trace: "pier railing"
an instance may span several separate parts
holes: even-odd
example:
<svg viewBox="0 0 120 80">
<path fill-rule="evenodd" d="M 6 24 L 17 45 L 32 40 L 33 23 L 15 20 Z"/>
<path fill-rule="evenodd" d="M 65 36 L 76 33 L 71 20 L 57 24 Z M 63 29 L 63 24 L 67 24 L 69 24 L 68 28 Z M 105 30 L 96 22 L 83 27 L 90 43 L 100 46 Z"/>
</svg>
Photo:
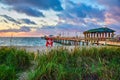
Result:
<svg viewBox="0 0 120 80">
<path fill-rule="evenodd" d="M 120 42 L 116 41 L 111 38 L 91 38 L 77 37 L 50 37 L 52 38 L 54 42 L 64 45 L 76 45 L 74 46 L 80 45 L 84 45 L 82 46 L 86 45 L 90 45 L 88 44 L 93 45 L 95 44 L 100 45 L 106 45 L 104 44 L 113 45 L 120 45 Z"/>
</svg>

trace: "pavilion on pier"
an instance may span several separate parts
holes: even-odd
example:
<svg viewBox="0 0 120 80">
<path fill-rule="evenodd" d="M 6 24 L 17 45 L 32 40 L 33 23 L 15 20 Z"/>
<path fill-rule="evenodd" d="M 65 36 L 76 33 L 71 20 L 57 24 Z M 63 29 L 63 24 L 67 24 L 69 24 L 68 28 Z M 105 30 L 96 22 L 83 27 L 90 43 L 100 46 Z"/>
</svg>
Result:
<svg viewBox="0 0 120 80">
<path fill-rule="evenodd" d="M 112 39 L 114 37 L 114 33 L 115 31 L 111 29 L 106 27 L 101 27 L 103 28 L 99 28 L 88 30 L 84 32 L 82 33 L 84 33 L 84 37 L 86 42 L 97 43 L 100 41 L 105 41 L 109 39 Z"/>
</svg>

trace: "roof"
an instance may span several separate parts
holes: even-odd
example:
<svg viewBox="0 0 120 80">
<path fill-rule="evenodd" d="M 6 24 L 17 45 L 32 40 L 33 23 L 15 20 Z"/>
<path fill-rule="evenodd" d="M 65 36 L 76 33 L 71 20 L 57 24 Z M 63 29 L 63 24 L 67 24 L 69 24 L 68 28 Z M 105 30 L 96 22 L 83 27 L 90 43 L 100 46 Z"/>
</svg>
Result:
<svg viewBox="0 0 120 80">
<path fill-rule="evenodd" d="M 84 32 L 85 33 L 97 33 L 110 32 L 115 32 L 115 31 L 109 28 L 105 27 L 101 28 L 98 28 L 89 30 Z"/>
</svg>

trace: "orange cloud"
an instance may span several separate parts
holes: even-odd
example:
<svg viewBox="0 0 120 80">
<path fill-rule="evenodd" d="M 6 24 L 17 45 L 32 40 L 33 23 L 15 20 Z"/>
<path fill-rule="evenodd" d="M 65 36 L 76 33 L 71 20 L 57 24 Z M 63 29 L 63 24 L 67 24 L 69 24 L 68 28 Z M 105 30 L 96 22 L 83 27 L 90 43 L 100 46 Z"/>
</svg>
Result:
<svg viewBox="0 0 120 80">
<path fill-rule="evenodd" d="M 38 37 L 45 36 L 43 34 L 35 32 L 16 32 L 18 33 L 14 32 L 1 32 L 0 35 L 0 37 Z"/>
</svg>

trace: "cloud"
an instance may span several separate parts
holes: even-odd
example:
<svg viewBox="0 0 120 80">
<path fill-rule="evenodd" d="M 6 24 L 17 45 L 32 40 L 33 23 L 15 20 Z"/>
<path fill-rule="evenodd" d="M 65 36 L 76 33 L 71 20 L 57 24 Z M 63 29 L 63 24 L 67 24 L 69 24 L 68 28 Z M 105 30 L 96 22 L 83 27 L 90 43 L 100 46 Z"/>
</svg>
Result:
<svg viewBox="0 0 120 80">
<path fill-rule="evenodd" d="M 60 29 L 66 31 L 75 31 L 82 32 L 86 30 L 87 28 L 88 30 L 92 28 L 96 28 L 101 27 L 99 25 L 92 23 L 87 24 L 87 26 L 85 25 L 75 25 L 64 23 L 65 24 L 60 24 L 55 27 L 58 29 Z M 89 27 L 90 26 L 92 27 Z"/>
<path fill-rule="evenodd" d="M 94 27 L 95 28 L 101 25 L 98 23 L 100 23 L 104 22 L 105 18 L 105 11 L 104 9 L 100 9 L 96 7 L 96 8 L 89 5 L 83 3 L 79 3 L 78 5 L 78 3 L 74 3 L 70 1 L 66 1 L 69 3 L 66 3 L 66 6 L 64 10 L 61 14 L 58 14 L 60 24 L 61 23 L 65 23 L 76 26 L 82 26 L 81 30 L 82 29 L 82 31 L 86 30 L 86 28 L 89 29 Z M 95 24 L 93 25 L 91 27 L 91 24 Z M 85 27 L 84 30 L 82 28 L 84 27 Z M 85 21 L 88 20 L 90 21 Z"/>
<path fill-rule="evenodd" d="M 39 29 L 55 29 L 55 27 L 53 26 L 44 26 Z"/>
<path fill-rule="evenodd" d="M 98 2 L 102 4 L 110 7 L 110 6 L 120 6 L 120 0 L 98 0 Z M 113 7 L 111 7 L 111 8 L 112 8 Z"/>
<path fill-rule="evenodd" d="M 1 0 L 0 2 L 4 4 L 6 4 L 12 6 L 12 9 L 16 10 L 18 12 L 24 13 L 30 16 L 37 17 L 44 17 L 43 13 L 39 11 L 42 10 L 47 10 L 51 9 L 55 11 L 59 11 L 63 10 L 62 5 L 61 7 L 61 2 L 58 0 Z"/>
<path fill-rule="evenodd" d="M 36 24 L 35 22 L 28 19 L 21 19 L 22 23 L 29 24 L 37 25 Z"/>
<path fill-rule="evenodd" d="M 4 30 L 0 30 L 0 32 L 30 32 L 32 30 L 28 27 L 24 26 L 19 29 L 10 29 Z"/>
<path fill-rule="evenodd" d="M 18 24 L 22 24 L 20 22 L 9 16 L 5 15 L 0 15 L 2 17 L 3 17 L 8 20 L 12 22 Z M 4 22 L 8 23 L 5 19 Z"/>
<path fill-rule="evenodd" d="M 65 31 L 65 32 L 70 31 L 73 32 L 71 31 L 75 32 L 74 31 L 82 32 L 86 30 L 86 29 L 90 30 L 88 29 L 95 28 L 100 28 L 100 26 L 96 24 L 92 23 L 87 24 L 87 26 L 85 25 L 74 25 L 66 23 L 60 23 L 54 26 L 45 26 L 41 28 L 37 29 L 37 31 L 46 30 L 51 31 L 51 33 L 54 31 L 56 31 L 56 33 L 59 31 Z M 90 26 L 92 27 L 89 27 Z M 54 34 L 55 34 L 55 33 L 54 32 Z"/>
<path fill-rule="evenodd" d="M 24 23 L 30 25 L 35 25 L 37 24 L 33 21 L 31 21 L 31 20 L 26 18 L 20 19 L 15 20 L 15 19 L 9 16 L 5 15 L 0 15 L 2 17 L 6 19 L 2 19 L 0 22 L 3 22 L 9 24 L 9 21 L 14 23 L 17 24 L 23 24 Z"/>
<path fill-rule="evenodd" d="M 58 16 L 60 20 L 59 19 L 60 23 L 58 23 L 63 25 L 57 25 L 59 26 L 58 28 L 62 29 L 63 27 L 63 30 L 67 30 L 71 31 L 69 30 L 73 31 L 71 30 L 79 31 L 83 32 L 84 31 L 87 29 L 87 30 L 95 28 L 101 27 L 100 24 L 100 23 L 104 22 L 105 16 L 105 10 L 103 9 L 96 8 L 89 5 L 83 3 L 79 3 L 78 5 L 78 3 L 74 3 L 70 1 L 66 1 L 69 3 L 66 3 L 66 6 L 64 10 L 61 14 L 58 14 Z"/>
<path fill-rule="evenodd" d="M 86 30 L 92 29 L 95 28 L 100 28 L 100 26 L 96 24 L 90 23 L 86 26 L 84 25 L 74 25 L 66 23 L 60 23 L 54 26 L 45 26 L 41 28 L 37 28 L 36 31 L 36 33 L 42 33 L 44 35 L 56 35 L 65 33 L 65 35 L 74 36 L 76 36 L 76 33 L 80 33 L 77 35 L 81 36 L 79 35 L 83 36 L 83 32 Z"/>
<path fill-rule="evenodd" d="M 0 20 L 0 22 L 7 23 L 9 22 L 6 20 Z"/>
<path fill-rule="evenodd" d="M 32 7 L 24 6 L 19 6 L 12 8 L 18 12 L 23 13 L 24 13 L 29 16 L 38 17 L 44 17 L 43 13 L 39 11 L 36 9 L 30 8 Z"/>
<path fill-rule="evenodd" d="M 91 6 L 85 5 L 87 4 L 79 3 L 81 4 L 74 3 L 70 1 L 68 3 L 70 4 L 67 4 L 66 8 L 62 14 L 57 16 L 62 17 L 65 19 L 66 18 L 72 18 L 70 19 L 77 18 L 96 18 L 104 20 L 104 10 L 100 10 L 99 8 L 94 8 Z"/>
<path fill-rule="evenodd" d="M 102 5 L 106 6 L 107 10 L 106 8 L 106 15 L 108 14 L 110 15 L 106 16 L 107 19 L 111 19 L 114 20 L 119 23 L 120 19 L 120 0 L 98 0 L 98 2 Z M 115 24 L 113 23 L 115 22 L 111 23 L 111 24 Z"/>
<path fill-rule="evenodd" d="M 30 27 L 24 26 L 20 28 L 19 31 L 24 32 L 30 32 L 31 31 Z"/>
<path fill-rule="evenodd" d="M 44 33 L 46 30 L 47 34 L 48 32 L 54 34 L 60 31 L 72 31 L 70 32 L 74 31 L 83 32 L 86 30 L 97 28 L 103 27 L 104 23 L 104 21 L 108 21 L 106 22 L 110 25 L 108 25 L 105 25 L 109 28 L 115 29 L 118 33 L 118 31 L 120 28 L 118 25 L 120 25 L 120 24 L 116 25 L 111 25 L 109 24 L 113 23 L 111 24 L 116 24 L 115 22 L 115 18 L 119 21 L 120 14 L 119 14 L 120 12 L 118 1 L 106 0 L 108 2 L 104 3 L 101 2 L 102 6 L 106 5 L 107 7 L 102 8 L 89 5 L 82 3 L 74 3 L 70 1 L 66 1 L 69 3 L 65 3 L 65 6 L 64 11 L 61 12 L 61 14 L 58 14 L 59 19 L 59 23 L 55 26 L 46 26 L 40 29 L 41 32 L 43 29 Z M 107 15 L 107 16 L 106 18 L 106 14 L 108 14 L 108 13 L 112 15 Z M 96 3 L 100 5 L 100 1 L 99 3 Z M 104 0 L 100 0 L 102 1 Z M 115 5 L 116 4 L 118 5 Z M 39 29 L 38 30 L 39 32 Z"/>
<path fill-rule="evenodd" d="M 28 6 L 19 6 L 12 8 L 18 12 L 23 13 L 24 13 L 29 16 L 38 17 L 44 17 L 43 13 L 36 9 L 32 8 Z"/>
<path fill-rule="evenodd" d="M 59 0 L 1 0 L 1 2 L 3 2 L 5 4 L 16 6 L 14 5 L 18 6 L 16 5 L 22 5 L 20 4 L 24 5 L 22 4 L 27 5 L 28 5 L 39 8 L 40 9 L 52 9 L 56 11 L 61 11 L 62 10 L 61 3 Z"/>
</svg>

